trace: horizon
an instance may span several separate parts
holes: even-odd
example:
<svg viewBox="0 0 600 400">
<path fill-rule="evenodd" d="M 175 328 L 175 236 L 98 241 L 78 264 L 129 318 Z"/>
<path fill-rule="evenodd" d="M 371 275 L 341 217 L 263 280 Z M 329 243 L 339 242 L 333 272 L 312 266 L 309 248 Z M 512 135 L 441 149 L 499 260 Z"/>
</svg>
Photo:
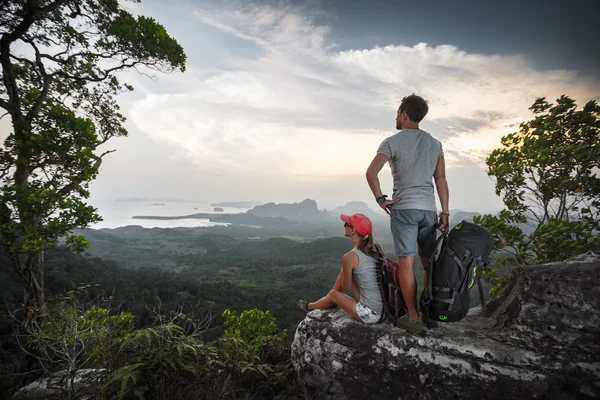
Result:
<svg viewBox="0 0 600 400">
<path fill-rule="evenodd" d="M 227 200 L 210 202 L 202 200 L 194 199 L 166 198 L 157 197 L 153 198 L 147 198 L 132 197 L 128 198 L 118 198 L 113 200 L 114 203 L 137 203 L 160 202 L 164 204 L 174 203 L 177 204 L 191 204 L 198 205 L 200 204 L 214 206 L 218 206 L 223 203 L 254 203 L 253 207 L 234 207 L 230 206 L 229 208 L 244 210 L 268 204 L 283 205 L 293 205 L 302 203 L 306 201 L 315 201 L 318 211 L 324 211 L 331 212 L 336 209 L 346 207 L 353 203 L 359 203 L 360 206 L 364 206 L 374 213 L 381 213 L 382 216 L 385 216 L 385 212 L 379 207 L 373 207 L 361 200 L 350 200 L 330 207 L 324 206 L 316 199 L 307 197 L 301 200 L 288 202 L 266 201 L 266 202 L 254 200 Z M 450 211 L 461 212 L 472 212 L 482 214 L 494 214 L 500 212 L 500 209 L 490 213 L 473 210 L 467 210 L 459 208 L 450 208 Z M 214 215 L 222 215 L 222 212 L 215 212 Z"/>
<path fill-rule="evenodd" d="M 167 198 L 140 198 L 133 197 L 129 198 L 115 198 L 112 202 L 148 202 L 181 203 L 201 203 L 213 205 L 217 205 L 221 203 L 257 203 L 254 207 L 267 204 L 274 204 L 278 205 L 289 204 L 298 204 L 308 200 L 316 203 L 319 211 L 329 211 L 333 209 L 347 206 L 351 203 L 360 203 L 375 212 L 381 211 L 383 213 L 385 212 L 378 207 L 372 207 L 367 203 L 361 200 L 349 200 L 342 204 L 335 205 L 331 207 L 322 207 L 317 199 L 307 197 L 301 200 L 285 202 L 268 201 L 264 202 L 250 199 L 232 200 L 207 201 L 195 199 Z M 467 210 L 459 208 L 451 208 L 450 211 L 480 212 L 475 210 Z M 241 209 L 248 208 L 246 207 L 238 207 Z"/>
<path fill-rule="evenodd" d="M 101 150 L 118 150 L 105 158 L 97 179 L 90 184 L 91 206 L 107 205 L 119 197 L 200 199 L 209 203 L 250 199 L 262 203 L 294 203 L 310 197 L 326 210 L 359 200 L 375 210 L 377 206 L 363 175 L 383 138 L 394 134 L 396 110 L 403 96 L 416 92 L 429 101 L 430 111 L 420 126 L 442 142 L 446 159 L 451 208 L 491 214 L 504 208 L 483 160 L 500 142 L 501 137 L 517 130 L 519 124 L 533 117 L 528 109 L 539 96 L 552 102 L 563 93 L 573 97 L 581 107 L 585 101 L 600 99 L 600 54 L 588 50 L 600 40 L 600 31 L 593 16 L 594 1 L 580 0 L 570 3 L 568 16 L 561 1 L 546 2 L 542 8 L 534 2 L 513 0 L 491 5 L 469 0 L 456 5 L 437 0 L 423 2 L 297 1 L 171 1 L 148 0 L 123 5 L 133 13 L 155 18 L 183 46 L 188 58 L 186 73 L 156 74 L 153 79 L 135 72 L 120 74 L 122 81 L 132 84 L 136 90 L 118 97 L 130 137 L 110 140 Z M 388 164 L 380 175 L 383 192 L 391 196 L 392 180 Z M 0 119 L 0 141 L 10 133 L 10 119 Z"/>
</svg>

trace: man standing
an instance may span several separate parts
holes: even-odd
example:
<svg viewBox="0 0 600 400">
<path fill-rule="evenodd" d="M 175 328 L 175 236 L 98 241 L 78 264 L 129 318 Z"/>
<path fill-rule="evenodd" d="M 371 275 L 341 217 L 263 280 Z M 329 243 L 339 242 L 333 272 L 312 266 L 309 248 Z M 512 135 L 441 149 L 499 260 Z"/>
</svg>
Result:
<svg viewBox="0 0 600 400">
<path fill-rule="evenodd" d="M 396 252 L 399 258 L 400 272 L 400 285 L 407 308 L 407 315 L 398 319 L 397 324 L 414 331 L 420 331 L 427 329 L 417 313 L 417 286 L 413 269 L 417 250 L 423 266 L 427 265 L 434 250 L 436 239 L 436 226 L 442 231 L 448 230 L 449 207 L 448 209 L 449 193 L 445 173 L 445 162 L 441 143 L 429 134 L 419 128 L 419 124 L 428 112 L 428 103 L 421 97 L 413 94 L 402 99 L 396 118 L 396 128 L 400 131 L 382 142 L 366 173 L 366 178 L 379 206 L 391 216 L 391 228 Z M 388 200 L 381 190 L 378 174 L 386 162 L 389 162 L 394 182 L 393 198 Z M 435 182 L 442 209 L 438 222 L 432 178 Z M 426 274 L 423 281 L 427 282 Z"/>
</svg>

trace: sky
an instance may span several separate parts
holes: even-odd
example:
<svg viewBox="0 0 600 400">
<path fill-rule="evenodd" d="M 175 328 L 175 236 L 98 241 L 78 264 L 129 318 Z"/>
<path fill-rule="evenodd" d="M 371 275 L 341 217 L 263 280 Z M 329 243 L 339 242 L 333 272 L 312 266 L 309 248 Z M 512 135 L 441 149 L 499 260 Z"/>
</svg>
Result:
<svg viewBox="0 0 600 400">
<path fill-rule="evenodd" d="M 582 103 L 600 97 L 600 30 L 594 20 L 600 5 L 595 1 L 526 1 L 459 1 L 424 0 L 364 1 L 357 0 L 255 1 L 146 0 L 139 4 L 125 3 L 130 12 L 154 17 L 181 43 L 188 57 L 187 72 L 147 76 L 132 72 L 120 75 L 137 90 L 119 97 L 130 137 L 110 140 L 106 148 L 118 150 L 106 156 L 98 177 L 91 187 L 91 204 L 100 204 L 127 197 L 174 198 L 202 201 L 254 200 L 264 202 L 299 202 L 306 198 L 316 199 L 321 209 L 335 207 L 357 199 L 377 208 L 364 175 L 382 140 L 395 133 L 396 111 L 402 97 L 416 92 L 429 102 L 430 111 L 420 126 L 443 143 L 450 194 L 450 208 L 491 213 L 502 209 L 502 200 L 494 193 L 494 182 L 488 177 L 484 158 L 499 145 L 501 137 L 514 131 L 533 116 L 528 109 L 538 96 L 553 100 L 565 93 Z M 391 194 L 393 185 L 388 165 L 380 175 L 384 193 Z"/>
</svg>

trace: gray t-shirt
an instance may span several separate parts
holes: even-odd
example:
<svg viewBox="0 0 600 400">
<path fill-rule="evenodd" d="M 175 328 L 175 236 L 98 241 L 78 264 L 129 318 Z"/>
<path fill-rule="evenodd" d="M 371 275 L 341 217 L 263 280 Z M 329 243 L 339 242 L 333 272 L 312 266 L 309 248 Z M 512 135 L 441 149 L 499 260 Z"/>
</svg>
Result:
<svg viewBox="0 0 600 400">
<path fill-rule="evenodd" d="M 381 297 L 381 293 L 378 281 L 378 272 L 379 270 L 375 259 L 367 255 L 357 248 L 353 248 L 351 251 L 358 255 L 359 262 L 359 266 L 352 271 L 353 279 L 359 288 L 360 294 L 360 298 L 359 302 L 371 310 L 379 314 L 383 313 L 383 301 Z"/>
<path fill-rule="evenodd" d="M 382 141 L 377 153 L 388 156 L 394 182 L 393 198 L 400 198 L 399 202 L 393 205 L 391 209 L 412 209 L 436 211 L 434 188 L 432 181 L 438 158 L 443 155 L 443 150 L 440 142 L 425 131 L 418 129 L 404 129 Z"/>
</svg>

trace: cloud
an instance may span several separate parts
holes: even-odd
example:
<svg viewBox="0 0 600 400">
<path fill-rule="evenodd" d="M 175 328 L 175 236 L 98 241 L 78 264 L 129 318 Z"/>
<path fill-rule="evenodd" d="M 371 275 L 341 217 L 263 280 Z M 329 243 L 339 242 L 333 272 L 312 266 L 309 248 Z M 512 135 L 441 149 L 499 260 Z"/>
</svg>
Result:
<svg viewBox="0 0 600 400">
<path fill-rule="evenodd" d="M 573 71 L 537 71 L 523 56 L 470 54 L 453 45 L 433 46 L 423 43 L 414 46 L 392 45 L 367 49 L 336 50 L 333 31 L 329 23 L 331 16 L 317 9 L 306 9 L 287 2 L 269 5 L 229 2 L 220 8 L 195 10 L 193 18 L 240 41 L 257 45 L 259 50 L 250 57 L 230 57 L 226 68 L 205 70 L 199 65 L 190 66 L 196 73 L 181 75 L 180 92 L 148 95 L 134 104 L 131 110 L 131 119 L 137 127 L 159 143 L 167 143 L 180 149 L 178 155 L 196 164 L 202 172 L 229 175 L 243 173 L 261 185 L 266 177 L 275 182 L 284 182 L 289 179 L 362 175 L 383 139 L 394 132 L 396 107 L 403 96 L 415 92 L 429 100 L 430 112 L 422 126 L 444 142 L 449 168 L 471 164 L 480 165 L 490 150 L 499 145 L 500 137 L 531 116 L 528 108 L 539 95 L 553 99 L 565 92 L 581 101 L 600 96 L 600 83 L 596 80 L 583 80 Z"/>
</svg>

